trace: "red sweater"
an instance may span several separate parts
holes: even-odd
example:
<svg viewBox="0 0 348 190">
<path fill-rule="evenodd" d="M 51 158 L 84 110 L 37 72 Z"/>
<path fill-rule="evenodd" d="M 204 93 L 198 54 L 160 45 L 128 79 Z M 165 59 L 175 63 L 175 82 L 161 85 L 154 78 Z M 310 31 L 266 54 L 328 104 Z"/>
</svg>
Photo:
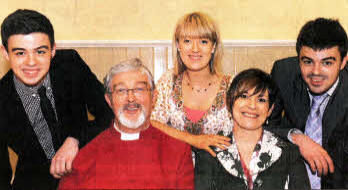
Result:
<svg viewBox="0 0 348 190">
<path fill-rule="evenodd" d="M 83 148 L 81 149 L 73 163 L 73 172 L 61 179 L 59 189 L 193 189 L 194 179 L 192 158 L 190 146 L 182 142 L 168 136 L 151 126 L 149 128 L 141 132 L 139 140 L 129 141 L 124 141 L 120 140 L 120 133 L 111 127 L 99 135 Z"/>
</svg>

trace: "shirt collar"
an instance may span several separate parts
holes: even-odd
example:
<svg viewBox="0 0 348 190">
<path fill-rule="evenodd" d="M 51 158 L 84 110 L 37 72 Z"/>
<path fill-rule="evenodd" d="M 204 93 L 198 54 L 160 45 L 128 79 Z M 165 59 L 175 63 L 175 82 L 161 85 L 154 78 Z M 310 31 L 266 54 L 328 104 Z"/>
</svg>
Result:
<svg viewBox="0 0 348 190">
<path fill-rule="evenodd" d="M 339 80 L 339 78 L 337 78 L 336 82 L 334 84 L 327 92 L 328 95 L 331 96 L 332 96 L 332 95 L 337 87 Z"/>
<path fill-rule="evenodd" d="M 114 127 L 116 130 L 117 131 L 121 134 L 121 140 L 126 141 L 139 140 L 139 134 L 141 133 L 126 133 L 121 131 L 117 126 L 115 122 L 114 123 Z"/>
<path fill-rule="evenodd" d="M 35 86 L 28 86 L 26 85 L 21 81 L 14 75 L 13 76 L 14 83 L 17 91 L 18 91 L 18 93 L 25 95 L 32 95 L 37 94 L 38 89 L 42 86 L 44 86 L 48 89 L 46 90 L 51 90 L 51 86 L 49 74 L 48 72 L 43 81 L 43 82 Z"/>
</svg>

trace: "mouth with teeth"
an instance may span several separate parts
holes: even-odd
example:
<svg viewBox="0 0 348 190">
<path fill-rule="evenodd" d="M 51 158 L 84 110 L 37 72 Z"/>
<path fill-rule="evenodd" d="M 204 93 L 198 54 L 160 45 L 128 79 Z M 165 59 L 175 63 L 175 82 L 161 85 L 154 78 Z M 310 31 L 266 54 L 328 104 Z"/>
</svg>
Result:
<svg viewBox="0 0 348 190">
<path fill-rule="evenodd" d="M 23 74 L 28 77 L 36 77 L 38 74 L 40 70 L 38 69 L 22 69 Z"/>
<path fill-rule="evenodd" d="M 326 77 L 321 75 L 319 76 L 315 76 L 311 75 L 307 77 L 310 79 L 310 84 L 315 87 L 321 87 L 319 86 L 323 85 L 324 81 L 325 81 Z"/>
<path fill-rule="evenodd" d="M 147 113 L 144 109 L 142 105 L 135 103 L 129 103 L 124 106 L 123 109 L 119 110 L 118 111 L 116 115 L 121 124 L 128 127 L 129 128 L 133 128 L 133 129 L 137 128 L 142 125 L 145 121 L 146 119 Z"/>
<path fill-rule="evenodd" d="M 140 108 L 141 110 L 141 105 L 137 103 L 128 103 L 130 104 L 126 104 L 123 108 L 123 110 L 127 112 L 128 113 L 136 113 Z"/>
<path fill-rule="evenodd" d="M 259 115 L 257 114 L 255 114 L 247 112 L 242 112 L 242 115 L 246 117 L 251 118 L 253 119 L 258 118 Z"/>
</svg>

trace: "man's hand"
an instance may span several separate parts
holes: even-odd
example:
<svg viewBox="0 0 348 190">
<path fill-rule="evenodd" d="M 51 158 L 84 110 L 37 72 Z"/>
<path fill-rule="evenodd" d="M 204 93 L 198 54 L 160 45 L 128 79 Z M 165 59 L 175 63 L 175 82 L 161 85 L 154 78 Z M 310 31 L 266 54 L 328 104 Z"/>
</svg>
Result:
<svg viewBox="0 0 348 190">
<path fill-rule="evenodd" d="M 50 172 L 53 177 L 58 178 L 58 179 L 72 171 L 72 163 L 77 154 L 79 149 L 78 147 L 79 141 L 76 139 L 72 137 L 68 137 L 63 144 L 56 153 L 52 160 L 50 168 Z"/>
<path fill-rule="evenodd" d="M 197 148 L 206 150 L 208 152 L 214 157 L 216 156 L 215 152 L 210 148 L 210 146 L 214 146 L 219 148 L 223 150 L 227 148 L 224 146 L 228 146 L 230 145 L 229 141 L 231 140 L 229 137 L 217 135 L 194 135 L 194 138 L 193 138 L 191 143 L 188 143 Z"/>
<path fill-rule="evenodd" d="M 322 147 L 307 136 L 303 134 L 292 134 L 291 137 L 294 143 L 294 144 L 298 145 L 302 156 L 303 156 L 310 166 L 313 173 L 317 171 L 319 176 L 326 175 L 328 175 L 327 174 L 329 170 L 332 174 L 334 171 L 334 165 L 332 160 L 328 154 Z"/>
</svg>

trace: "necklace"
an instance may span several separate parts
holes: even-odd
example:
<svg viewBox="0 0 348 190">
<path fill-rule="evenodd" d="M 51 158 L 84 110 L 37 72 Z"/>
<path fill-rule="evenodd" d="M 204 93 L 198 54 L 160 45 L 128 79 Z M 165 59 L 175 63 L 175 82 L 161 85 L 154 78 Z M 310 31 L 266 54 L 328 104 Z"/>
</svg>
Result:
<svg viewBox="0 0 348 190">
<path fill-rule="evenodd" d="M 193 91 L 196 91 L 198 93 L 203 93 L 207 92 L 210 87 L 212 86 L 213 82 L 211 81 L 209 81 L 207 87 L 201 87 L 193 86 L 191 83 L 191 81 L 189 75 L 186 73 L 185 73 L 187 77 L 187 83 L 186 83 L 189 88 Z"/>
</svg>

